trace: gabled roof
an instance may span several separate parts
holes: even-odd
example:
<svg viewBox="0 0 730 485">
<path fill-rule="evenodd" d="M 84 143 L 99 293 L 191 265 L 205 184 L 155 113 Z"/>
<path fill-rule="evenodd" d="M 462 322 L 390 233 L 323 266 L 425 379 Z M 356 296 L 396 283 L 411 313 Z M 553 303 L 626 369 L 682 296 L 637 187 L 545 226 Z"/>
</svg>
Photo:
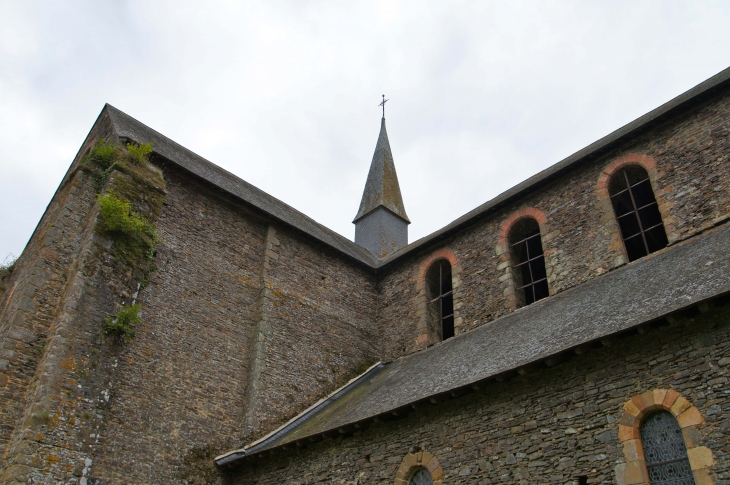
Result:
<svg viewBox="0 0 730 485">
<path fill-rule="evenodd" d="M 648 256 L 568 290 L 537 302 L 425 350 L 373 368 L 322 405 L 309 410 L 253 447 L 236 450 L 216 458 L 217 465 L 228 465 L 252 454 L 330 432 L 389 413 L 434 396 L 451 392 L 543 360 L 574 348 L 658 319 L 730 292 L 730 223 Z"/>
<path fill-rule="evenodd" d="M 358 212 L 353 222 L 357 222 L 361 218 L 382 206 L 410 224 L 405 211 L 394 163 L 392 152 L 390 147 L 385 124 L 385 118 L 381 119 L 381 128 Z"/>
<path fill-rule="evenodd" d="M 286 224 L 299 230 L 354 259 L 371 267 L 376 266 L 377 260 L 370 252 L 344 237 L 329 229 L 288 205 L 182 146 L 107 103 L 102 112 L 106 112 L 110 118 L 116 133 L 121 138 L 128 138 L 138 143 L 153 143 L 153 151 L 174 164 L 196 175 L 223 190 L 237 197 Z"/>
<path fill-rule="evenodd" d="M 355 243 L 320 224 L 290 206 L 194 153 L 121 111 L 107 104 L 100 115 L 107 112 L 119 137 L 127 137 L 139 143 L 153 142 L 154 151 L 171 162 L 248 203 L 284 223 L 327 245 L 333 249 L 376 271 L 400 260 L 408 254 L 438 242 L 466 226 L 537 190 L 583 164 L 587 163 L 621 143 L 661 124 L 711 98 L 727 90 L 730 86 L 730 67 L 661 106 L 492 199 L 440 229 L 381 259 Z M 397 200 L 402 205 L 399 188 L 397 197 L 387 197 L 392 207 L 384 206 L 407 221 L 404 208 L 401 215 L 392 208 L 398 208 Z M 358 217 L 372 205 L 364 196 Z M 385 134 L 385 126 L 383 121 L 381 135 Z M 389 146 L 385 135 L 385 145 Z"/>
</svg>

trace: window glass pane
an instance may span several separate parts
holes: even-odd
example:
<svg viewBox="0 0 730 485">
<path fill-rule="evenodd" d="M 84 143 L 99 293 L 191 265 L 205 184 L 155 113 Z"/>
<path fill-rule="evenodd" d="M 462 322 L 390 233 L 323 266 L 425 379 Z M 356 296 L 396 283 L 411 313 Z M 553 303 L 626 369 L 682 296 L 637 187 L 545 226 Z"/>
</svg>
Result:
<svg viewBox="0 0 730 485">
<path fill-rule="evenodd" d="M 619 192 L 628 188 L 625 178 L 621 170 L 611 177 L 609 184 L 609 191 L 611 194 L 615 194 Z"/>
<path fill-rule="evenodd" d="M 626 191 L 612 198 L 612 201 L 616 215 L 621 216 L 633 210 L 633 205 L 631 200 L 631 196 L 628 191 Z"/>
<path fill-rule="evenodd" d="M 646 230 L 655 226 L 662 223 L 661 215 L 656 204 L 653 204 L 640 210 L 639 211 L 639 216 L 643 227 L 645 231 Z"/>
<path fill-rule="evenodd" d="M 546 277 L 546 271 L 544 259 L 544 256 L 541 256 L 530 263 L 532 271 L 532 276 L 534 281 L 538 281 Z"/>
<path fill-rule="evenodd" d="M 648 179 L 648 175 L 645 169 L 638 165 L 629 165 L 621 171 L 625 172 L 629 182 L 632 186 L 637 184 L 637 183 Z"/>
<path fill-rule="evenodd" d="M 548 296 L 549 296 L 548 285 L 547 281 L 543 280 L 535 285 L 535 301 L 539 300 Z"/>
<path fill-rule="evenodd" d="M 528 305 L 536 301 L 535 298 L 534 289 L 534 285 L 531 285 L 526 287 L 522 290 L 523 292 L 524 297 L 525 305 Z"/>
<path fill-rule="evenodd" d="M 643 239 L 640 234 L 624 241 L 629 261 L 633 261 L 639 259 L 647 254 Z"/>
<path fill-rule="evenodd" d="M 447 316 L 453 314 L 453 299 L 452 295 L 449 295 L 442 298 L 442 317 Z"/>
<path fill-rule="evenodd" d="M 451 265 L 446 261 L 442 261 L 442 280 L 441 284 L 442 290 L 442 294 L 450 292 L 452 289 L 452 282 Z"/>
<path fill-rule="evenodd" d="M 539 255 L 543 253 L 540 236 L 539 234 L 526 241 L 528 248 L 528 252 L 530 259 L 534 258 Z"/>
<path fill-rule="evenodd" d="M 513 247 L 513 253 L 515 256 L 516 261 L 521 262 L 527 260 L 527 246 L 526 242 L 522 242 L 517 245 Z"/>
<path fill-rule="evenodd" d="M 455 317 L 451 316 L 444 319 L 442 325 L 442 335 L 443 341 L 454 336 L 454 318 Z"/>
<path fill-rule="evenodd" d="M 517 286 L 523 286 L 532 282 L 532 280 L 530 272 L 529 264 L 524 264 L 519 267 L 519 273 L 521 278 L 520 285 Z"/>
<path fill-rule="evenodd" d="M 663 226 L 658 226 L 653 229 L 649 230 L 646 234 L 647 243 L 649 247 L 649 252 L 654 252 L 659 250 L 667 246 L 668 242 L 666 234 Z"/>
<path fill-rule="evenodd" d="M 648 179 L 635 186 L 631 188 L 634 199 L 637 208 L 640 208 L 650 203 L 655 202 L 655 198 L 651 186 L 650 182 Z"/>
<path fill-rule="evenodd" d="M 635 213 L 630 213 L 618 219 L 619 224 L 623 238 L 627 239 L 636 234 L 640 233 L 640 228 L 638 220 Z"/>
</svg>

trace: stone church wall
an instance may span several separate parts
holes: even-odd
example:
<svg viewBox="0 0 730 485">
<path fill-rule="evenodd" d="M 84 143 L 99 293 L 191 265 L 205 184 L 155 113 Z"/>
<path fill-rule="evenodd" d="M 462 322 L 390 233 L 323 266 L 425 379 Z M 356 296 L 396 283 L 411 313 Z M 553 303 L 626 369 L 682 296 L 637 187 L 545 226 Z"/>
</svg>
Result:
<svg viewBox="0 0 730 485">
<path fill-rule="evenodd" d="M 215 477 L 213 457 L 279 425 L 377 360 L 374 332 L 376 284 L 372 275 L 289 228 L 272 225 L 267 217 L 161 159 L 155 160 L 164 168 L 164 198 L 155 225 L 160 238 L 149 283 L 137 296 L 143 320 L 130 342 L 115 342 L 103 333 L 104 319 L 132 300 L 142 275 L 114 264 L 113 242 L 99 237 L 95 230 L 98 212 L 92 172 L 73 166 L 68 181 L 62 185 L 13 273 L 3 302 L 0 383 L 3 459 L 1 483 L 171 483 Z M 102 118 L 79 153 L 84 154 L 97 137 L 112 138 L 114 134 Z M 114 170 L 107 183 L 127 188 L 133 182 L 129 175 Z M 256 358 L 265 365 L 254 373 Z"/>
<path fill-rule="evenodd" d="M 251 458 L 240 467 L 227 473 L 225 484 L 281 484 L 385 485 L 396 483 L 396 474 L 407 453 L 423 451 L 435 456 L 444 474 L 443 483 L 484 485 L 497 483 L 571 485 L 586 476 L 588 483 L 624 483 L 614 472 L 627 462 L 618 429 L 624 415 L 624 404 L 633 397 L 655 389 L 673 389 L 699 410 L 703 424 L 698 425 L 699 433 L 685 433 L 688 445 L 702 451 L 701 459 L 693 461 L 702 477 L 714 476 L 716 484 L 730 480 L 726 441 L 730 430 L 730 395 L 728 389 L 730 371 L 730 305 L 726 304 L 704 313 L 688 312 L 671 325 L 664 321 L 607 341 L 608 346 L 599 344 L 583 355 L 572 354 L 569 359 L 551 367 L 542 366 L 503 382 L 494 381 L 469 394 L 435 404 L 424 404 L 398 420 L 374 423 L 352 435 L 326 438 L 303 448 L 294 447 Z"/>
<path fill-rule="evenodd" d="M 454 281 L 457 333 L 469 330 L 514 310 L 515 305 L 506 255 L 500 245 L 500 234 L 508 220 L 519 211 L 546 218 L 541 230 L 551 295 L 569 288 L 626 263 L 623 247 L 610 203 L 599 189 L 603 171 L 615 160 L 638 160 L 644 154 L 656 163 L 656 169 L 649 172 L 671 244 L 692 236 L 730 217 L 730 159 L 730 95 L 723 95 L 676 119 L 618 147 L 518 201 L 498 210 L 447 239 L 392 264 L 380 281 L 381 300 L 379 314 L 382 338 L 382 359 L 391 360 L 424 347 L 423 339 L 419 340 L 419 325 L 423 312 L 418 279 L 436 253 L 450 253 L 461 271 Z"/>
</svg>

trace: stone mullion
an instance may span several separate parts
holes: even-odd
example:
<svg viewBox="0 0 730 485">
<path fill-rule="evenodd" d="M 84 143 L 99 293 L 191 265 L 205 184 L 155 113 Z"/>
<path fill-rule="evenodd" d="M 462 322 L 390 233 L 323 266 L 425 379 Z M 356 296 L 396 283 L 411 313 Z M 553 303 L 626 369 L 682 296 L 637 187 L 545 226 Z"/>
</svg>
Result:
<svg viewBox="0 0 730 485">
<path fill-rule="evenodd" d="M 261 375 L 265 368 L 266 362 L 266 343 L 271 334 L 270 317 L 270 310 L 272 295 L 272 284 L 267 272 L 271 269 L 271 264 L 279 258 L 277 247 L 281 244 L 276 237 L 276 229 L 272 226 L 268 226 L 264 242 L 264 248 L 261 268 L 259 276 L 260 293 L 257 302 L 257 321 L 254 333 L 248 381 L 245 396 L 244 422 L 243 437 L 247 439 L 259 432 L 259 424 Z"/>
</svg>

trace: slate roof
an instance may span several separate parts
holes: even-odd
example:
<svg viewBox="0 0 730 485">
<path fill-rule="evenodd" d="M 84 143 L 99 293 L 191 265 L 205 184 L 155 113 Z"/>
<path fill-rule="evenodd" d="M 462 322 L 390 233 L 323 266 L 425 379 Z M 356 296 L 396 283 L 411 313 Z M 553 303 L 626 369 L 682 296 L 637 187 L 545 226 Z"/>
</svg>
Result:
<svg viewBox="0 0 730 485">
<path fill-rule="evenodd" d="M 390 147 L 385 124 L 385 118 L 381 119 L 381 128 L 358 212 L 353 222 L 356 222 L 364 216 L 382 206 L 410 224 L 405 211 L 394 163 L 392 152 Z"/>
<path fill-rule="evenodd" d="M 565 351 L 661 318 L 702 302 L 730 292 L 730 223 L 641 259 L 568 290 L 549 297 L 422 351 L 386 364 L 380 364 L 318 406 L 306 412 L 253 447 L 234 451 L 215 459 L 219 465 L 230 464 L 246 456 L 371 419 L 436 395 L 450 392 L 545 359 Z"/>
<path fill-rule="evenodd" d="M 661 124 L 730 88 L 730 67 L 668 102 L 499 195 L 438 230 L 381 259 L 353 242 L 318 223 L 290 206 L 194 153 L 121 111 L 107 104 L 102 112 L 108 113 L 118 135 L 142 143 L 153 142 L 155 152 L 177 165 L 272 216 L 281 222 L 297 229 L 341 253 L 375 270 L 383 268 L 411 253 L 447 237 L 477 220 L 497 211 L 506 205 L 540 188 L 573 169 L 592 160 L 621 143 Z M 397 209 L 397 200 L 403 202 L 398 189 L 398 198 L 391 198 L 391 204 Z M 383 121 L 381 135 L 385 134 L 385 126 Z M 366 202 L 365 209 L 372 206 L 372 202 Z M 403 209 L 402 218 L 408 220 Z M 357 218 L 363 209 L 362 205 Z"/>
<path fill-rule="evenodd" d="M 117 135 L 122 138 L 126 137 L 138 143 L 153 143 L 153 151 L 180 167 L 276 218 L 282 222 L 299 230 L 337 250 L 371 267 L 377 266 L 377 259 L 370 252 L 346 238 L 320 224 L 290 206 L 175 142 L 107 103 L 103 109 L 108 113 Z"/>
</svg>

